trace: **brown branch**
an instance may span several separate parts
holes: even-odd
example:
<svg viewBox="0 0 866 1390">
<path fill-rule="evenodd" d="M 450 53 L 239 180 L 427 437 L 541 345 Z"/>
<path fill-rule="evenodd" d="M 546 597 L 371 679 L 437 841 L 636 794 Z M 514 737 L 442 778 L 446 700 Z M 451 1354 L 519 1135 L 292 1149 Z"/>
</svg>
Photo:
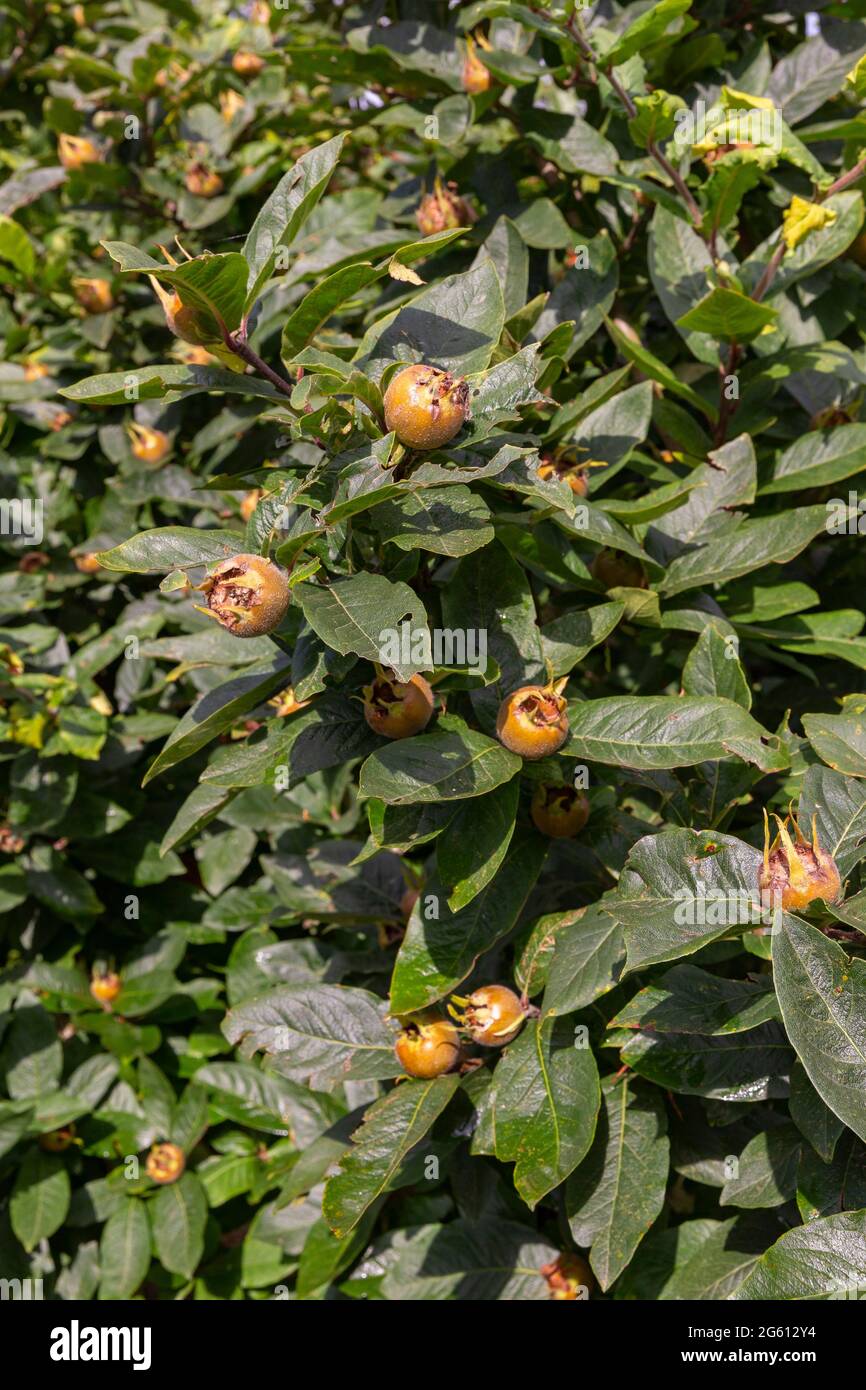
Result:
<svg viewBox="0 0 866 1390">
<path fill-rule="evenodd" d="M 250 347 L 246 341 L 232 334 L 225 326 L 220 324 L 223 341 L 227 348 L 249 365 L 253 367 L 256 372 L 267 380 L 282 394 L 290 398 L 293 391 L 292 385 L 277 373 Z"/>
</svg>

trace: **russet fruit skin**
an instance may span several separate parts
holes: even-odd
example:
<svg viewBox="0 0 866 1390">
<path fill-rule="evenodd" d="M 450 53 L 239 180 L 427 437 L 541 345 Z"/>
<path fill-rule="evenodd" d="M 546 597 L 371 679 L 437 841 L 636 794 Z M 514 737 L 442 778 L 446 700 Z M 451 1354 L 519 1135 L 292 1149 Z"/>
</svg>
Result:
<svg viewBox="0 0 866 1390">
<path fill-rule="evenodd" d="M 607 589 L 619 587 L 627 587 L 644 589 L 648 587 L 647 580 L 639 561 L 619 552 L 605 548 L 598 552 L 590 567 L 591 575 Z"/>
<path fill-rule="evenodd" d="M 169 1184 L 177 1180 L 183 1173 L 185 1166 L 185 1157 L 182 1149 L 176 1144 L 169 1142 L 153 1144 L 147 1158 L 145 1166 L 147 1175 L 155 1182 L 161 1184 Z"/>
<path fill-rule="evenodd" d="M 82 137 L 61 133 L 58 137 L 58 156 L 63 167 L 70 170 L 77 170 L 87 164 L 103 162 L 103 154 L 95 142 L 86 137 Z"/>
<path fill-rule="evenodd" d="M 247 50 L 239 50 L 232 59 L 232 69 L 238 75 L 244 77 L 254 77 L 261 71 L 264 65 L 264 59 L 257 53 Z"/>
<path fill-rule="evenodd" d="M 554 1260 L 542 1267 L 539 1272 L 546 1281 L 550 1291 L 550 1298 L 555 1301 L 577 1301 L 584 1287 L 589 1295 L 595 1287 L 595 1278 L 587 1261 L 580 1255 L 563 1252 Z"/>
<path fill-rule="evenodd" d="M 467 998 L 454 996 L 455 1001 L 461 1006 L 462 1012 L 452 1010 L 452 1014 L 475 1044 L 491 1047 L 502 1047 L 514 1039 L 522 1028 L 526 1015 L 520 1000 L 514 991 L 504 985 L 487 985 L 476 990 Z"/>
<path fill-rule="evenodd" d="M 468 385 L 464 378 L 455 378 L 449 373 L 433 367 L 419 364 L 399 371 L 390 382 L 384 397 L 385 422 L 388 430 L 394 432 L 401 444 L 413 449 L 436 449 L 453 439 L 468 417 Z"/>
<path fill-rule="evenodd" d="M 464 199 L 459 196 L 453 183 L 443 184 L 438 176 L 434 182 L 433 191 L 424 195 L 416 211 L 416 221 L 423 236 L 428 237 L 443 231 L 471 225 L 476 217 Z"/>
<path fill-rule="evenodd" d="M 519 688 L 502 702 L 497 716 L 496 729 L 497 736 L 506 748 L 529 760 L 536 760 L 555 754 L 567 740 L 569 726 L 565 699 L 553 690 L 535 685 Z"/>
<path fill-rule="evenodd" d="M 222 192 L 224 184 L 221 176 L 215 171 L 209 169 L 201 163 L 195 163 L 188 169 L 185 178 L 185 186 L 192 195 L 204 198 L 212 198 Z"/>
<path fill-rule="evenodd" d="M 364 687 L 364 715 L 369 728 L 389 739 L 399 739 L 413 736 L 425 728 L 432 716 L 434 703 L 432 690 L 428 682 L 421 676 L 416 674 L 406 683 L 380 676 L 369 686 Z"/>
<path fill-rule="evenodd" d="M 138 460 L 153 465 L 158 465 L 167 457 L 171 448 L 171 442 L 169 436 L 160 430 L 133 423 L 128 426 L 131 443 L 131 452 Z"/>
<path fill-rule="evenodd" d="M 47 1152 L 55 1153 L 63 1152 L 75 1143 L 75 1127 L 73 1123 L 60 1129 L 39 1135 L 38 1143 L 40 1148 Z"/>
<path fill-rule="evenodd" d="M 791 814 L 783 820 L 774 815 L 778 828 L 778 836 L 770 845 L 769 822 L 765 811 L 765 837 L 763 862 L 759 878 L 759 887 L 764 901 L 770 906 L 792 911 L 803 909 L 817 899 L 834 903 L 841 895 L 841 881 L 838 868 L 832 856 L 819 845 L 815 819 L 813 815 L 811 842 L 805 838 L 795 817 Z M 788 828 L 789 822 L 795 831 L 793 841 Z"/>
<path fill-rule="evenodd" d="M 105 1007 L 109 1007 L 121 992 L 122 984 L 120 976 L 113 972 L 109 972 L 102 974 L 97 974 L 92 977 L 90 984 L 90 990 L 91 996 Z"/>
<path fill-rule="evenodd" d="M 406 1073 L 414 1078 L 429 1079 L 451 1072 L 457 1065 L 462 1054 L 459 1035 L 454 1025 L 446 1019 L 421 1017 L 406 1024 L 399 1036 L 395 1048 L 397 1058 Z"/>
<path fill-rule="evenodd" d="M 541 784 L 537 788 L 533 796 L 530 808 L 531 817 L 537 829 L 551 838 L 570 838 L 578 834 L 585 826 L 589 815 L 589 803 L 587 797 L 572 786 Z"/>
<path fill-rule="evenodd" d="M 278 626 L 287 610 L 290 598 L 287 570 L 262 556 L 251 554 L 240 554 L 221 562 L 199 588 L 207 595 L 207 608 L 202 610 L 214 618 L 236 637 L 247 638 L 264 635 Z"/>
<path fill-rule="evenodd" d="M 115 303 L 111 285 L 109 281 L 101 278 L 78 278 L 73 280 L 73 291 L 76 299 L 87 315 L 94 315 L 107 312 L 113 308 Z"/>
</svg>

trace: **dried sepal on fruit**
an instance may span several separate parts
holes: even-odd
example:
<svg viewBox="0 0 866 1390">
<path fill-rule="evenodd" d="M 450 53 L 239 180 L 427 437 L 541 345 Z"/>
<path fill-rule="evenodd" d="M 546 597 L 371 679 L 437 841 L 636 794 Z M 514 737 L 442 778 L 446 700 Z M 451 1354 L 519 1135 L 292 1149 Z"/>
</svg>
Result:
<svg viewBox="0 0 866 1390">
<path fill-rule="evenodd" d="M 555 754 L 564 744 L 568 736 L 569 726 L 566 700 L 560 692 L 566 683 L 566 678 L 547 686 L 531 685 L 519 688 L 503 701 L 497 714 L 496 735 L 506 748 L 529 760 L 536 760 Z"/>
<path fill-rule="evenodd" d="M 273 631 L 281 622 L 290 601 L 288 571 L 262 555 L 240 554 L 220 562 L 197 590 L 207 595 L 207 607 L 196 606 L 238 638 L 247 638 L 261 636 Z"/>
<path fill-rule="evenodd" d="M 804 908 L 817 899 L 835 903 L 841 895 L 841 881 L 838 868 L 832 855 L 820 846 L 817 835 L 816 816 L 812 817 L 811 840 L 806 839 L 792 811 L 784 820 L 774 815 L 779 831 L 771 845 L 769 820 L 765 809 L 764 814 L 765 834 L 763 860 L 759 880 L 762 901 L 769 907 L 792 911 Z M 794 839 L 790 835 L 789 825 L 794 829 Z"/>
<path fill-rule="evenodd" d="M 434 181 L 433 191 L 423 196 L 415 214 L 417 224 L 423 236 L 431 236 L 443 231 L 471 226 L 475 219 L 475 214 L 464 199 L 458 194 L 454 182 L 444 184 L 438 175 Z"/>
<path fill-rule="evenodd" d="M 412 736 L 422 731 L 430 721 L 434 706 L 433 692 L 428 682 L 418 674 L 412 676 L 407 683 L 385 675 L 377 665 L 375 681 L 363 688 L 363 707 L 365 720 L 373 731 L 389 739 L 400 739 Z"/>
<path fill-rule="evenodd" d="M 480 95 L 489 89 L 492 80 L 490 71 L 482 61 L 477 52 L 477 45 L 488 50 L 491 46 L 481 33 L 466 36 L 466 52 L 462 72 L 462 84 L 464 92 L 470 95 Z"/>
<path fill-rule="evenodd" d="M 450 373 L 428 365 L 419 364 L 404 368 L 393 377 L 383 397 L 386 427 L 395 433 L 400 443 L 412 449 L 438 449 L 457 435 L 468 417 L 469 388 L 465 379 L 455 377 Z"/>
<path fill-rule="evenodd" d="M 112 971 L 106 972 L 94 973 L 91 979 L 89 988 L 91 996 L 105 1008 L 109 1009 L 112 1003 L 120 993 L 123 986 L 119 975 Z"/>
<path fill-rule="evenodd" d="M 68 170 L 77 170 L 88 164 L 104 162 L 105 152 L 96 142 L 87 137 L 73 135 L 61 132 L 58 137 L 58 155 L 61 165 Z"/>
<path fill-rule="evenodd" d="M 406 1021 L 395 1045 L 395 1052 L 398 1060 L 406 1073 L 415 1078 L 430 1079 L 453 1071 L 460 1062 L 462 1053 L 460 1038 L 456 1027 L 449 1020 L 433 1014 L 424 1013 Z"/>
<path fill-rule="evenodd" d="M 163 462 L 171 451 L 171 440 L 164 431 L 133 422 L 127 426 L 132 454 L 137 460 L 153 465 L 157 465 Z"/>
<path fill-rule="evenodd" d="M 178 1144 L 170 1142 L 163 1142 L 152 1145 L 147 1157 L 145 1166 L 147 1175 L 156 1183 L 165 1185 L 175 1182 L 182 1174 L 185 1168 L 185 1154 Z"/>
<path fill-rule="evenodd" d="M 530 807 L 530 815 L 537 829 L 551 838 L 569 838 L 578 834 L 586 825 L 589 815 L 589 801 L 585 794 L 568 784 L 558 784 L 540 783 L 534 792 Z"/>
<path fill-rule="evenodd" d="M 467 997 L 453 995 L 448 1011 L 461 1029 L 477 1044 L 489 1047 L 502 1047 L 514 1039 L 520 1031 L 528 1014 L 517 994 L 508 987 L 501 985 L 487 985 L 479 988 Z"/>
</svg>

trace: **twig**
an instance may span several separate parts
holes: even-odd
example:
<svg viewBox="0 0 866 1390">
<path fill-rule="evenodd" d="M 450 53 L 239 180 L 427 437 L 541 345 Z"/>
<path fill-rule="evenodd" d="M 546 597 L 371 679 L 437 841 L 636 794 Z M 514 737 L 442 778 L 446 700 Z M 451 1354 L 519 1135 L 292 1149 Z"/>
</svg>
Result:
<svg viewBox="0 0 866 1390">
<path fill-rule="evenodd" d="M 250 347 L 246 341 L 233 335 L 225 326 L 221 324 L 221 331 L 223 340 L 227 348 L 249 365 L 253 367 L 255 371 L 266 379 L 285 396 L 291 397 L 293 389 L 292 385 L 269 367 L 257 353 Z"/>
</svg>

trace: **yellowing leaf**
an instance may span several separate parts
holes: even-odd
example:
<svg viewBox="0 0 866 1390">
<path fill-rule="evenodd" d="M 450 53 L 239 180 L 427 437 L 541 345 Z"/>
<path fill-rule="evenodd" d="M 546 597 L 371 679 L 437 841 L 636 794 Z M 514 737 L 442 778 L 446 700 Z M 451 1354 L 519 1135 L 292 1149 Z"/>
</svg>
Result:
<svg viewBox="0 0 866 1390">
<path fill-rule="evenodd" d="M 425 282 L 412 268 L 401 263 L 397 259 L 393 259 L 389 262 L 388 269 L 389 275 L 396 280 L 422 286 Z"/>
<path fill-rule="evenodd" d="M 834 222 L 837 216 L 835 211 L 820 204 L 808 201 L 795 195 L 783 215 L 783 238 L 789 250 L 794 250 L 810 233 Z"/>
</svg>

